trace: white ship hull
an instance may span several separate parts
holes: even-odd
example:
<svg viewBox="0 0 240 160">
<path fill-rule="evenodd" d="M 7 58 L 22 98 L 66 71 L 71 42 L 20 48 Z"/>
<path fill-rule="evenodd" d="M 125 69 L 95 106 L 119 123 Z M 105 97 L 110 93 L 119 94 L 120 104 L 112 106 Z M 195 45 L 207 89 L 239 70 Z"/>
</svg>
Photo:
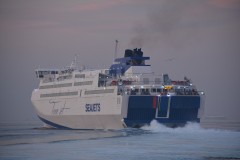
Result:
<svg viewBox="0 0 240 160">
<path fill-rule="evenodd" d="M 74 97 L 72 95 L 71 98 L 66 97 L 60 98 L 39 98 L 42 91 L 38 90 L 34 90 L 32 96 L 32 103 L 36 110 L 38 117 L 44 122 L 52 126 L 57 128 L 82 129 L 120 129 L 126 127 L 124 123 L 123 119 L 126 118 L 127 112 L 127 104 L 128 96 L 122 96 L 115 94 L 107 94 L 95 96 L 82 96 L 81 98 L 79 94 Z M 96 104 L 95 107 L 90 108 L 85 104 Z M 82 91 L 78 91 L 79 93 Z"/>
</svg>

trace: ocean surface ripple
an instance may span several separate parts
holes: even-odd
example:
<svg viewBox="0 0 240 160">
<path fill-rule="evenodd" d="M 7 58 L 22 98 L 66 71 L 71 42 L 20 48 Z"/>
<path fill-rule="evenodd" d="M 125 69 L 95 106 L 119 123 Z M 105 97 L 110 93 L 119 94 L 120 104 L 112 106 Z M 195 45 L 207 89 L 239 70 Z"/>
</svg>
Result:
<svg viewBox="0 0 240 160">
<path fill-rule="evenodd" d="M 112 159 L 116 160 L 129 159 L 136 159 L 141 160 L 150 159 L 159 159 L 182 160 L 188 159 L 201 160 L 211 160 L 240 159 L 240 132 L 227 130 L 205 129 L 201 128 L 199 124 L 195 123 L 188 123 L 185 127 L 173 128 L 169 128 L 154 121 L 153 120 L 149 126 L 144 126 L 139 129 L 134 129 L 130 128 L 119 130 L 65 130 L 51 129 L 43 127 L 38 122 L 26 123 L 0 123 L 0 160 L 27 159 L 78 159 L 91 160 Z"/>
</svg>

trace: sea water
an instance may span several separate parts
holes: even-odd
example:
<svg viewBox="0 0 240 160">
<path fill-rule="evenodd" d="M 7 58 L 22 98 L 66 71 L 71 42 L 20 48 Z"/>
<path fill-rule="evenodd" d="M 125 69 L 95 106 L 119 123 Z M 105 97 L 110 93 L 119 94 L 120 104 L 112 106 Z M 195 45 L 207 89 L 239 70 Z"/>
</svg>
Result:
<svg viewBox="0 0 240 160">
<path fill-rule="evenodd" d="M 145 126 L 139 129 L 133 129 L 129 128 L 121 130 L 67 130 L 49 129 L 42 127 L 39 122 L 23 123 L 0 123 L 0 160 L 10 160 L 14 159 L 21 160 L 34 159 L 38 160 L 43 159 L 49 159 L 64 160 L 68 159 L 85 160 L 104 160 L 108 159 L 121 160 L 127 159 L 134 160 L 153 160 L 157 159 L 182 160 L 193 160 L 240 159 L 240 132 L 234 131 L 207 129 L 201 128 L 199 124 L 193 123 L 188 123 L 185 127 L 179 128 L 168 128 L 154 121 L 152 121 L 150 126 Z"/>
</svg>

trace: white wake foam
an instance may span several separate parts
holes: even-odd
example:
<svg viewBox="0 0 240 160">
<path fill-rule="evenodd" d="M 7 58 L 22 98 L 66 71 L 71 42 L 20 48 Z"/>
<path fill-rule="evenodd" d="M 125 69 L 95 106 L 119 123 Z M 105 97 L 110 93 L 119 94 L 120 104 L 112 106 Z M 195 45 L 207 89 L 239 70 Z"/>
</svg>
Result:
<svg viewBox="0 0 240 160">
<path fill-rule="evenodd" d="M 234 132 L 232 131 L 225 130 L 211 129 L 205 129 L 201 127 L 199 123 L 195 123 L 189 122 L 183 127 L 171 128 L 159 123 L 155 120 L 154 120 L 149 124 L 151 125 L 147 125 L 140 128 L 142 129 L 145 130 L 148 130 L 154 133 L 186 133 L 215 133 L 230 132 Z"/>
</svg>

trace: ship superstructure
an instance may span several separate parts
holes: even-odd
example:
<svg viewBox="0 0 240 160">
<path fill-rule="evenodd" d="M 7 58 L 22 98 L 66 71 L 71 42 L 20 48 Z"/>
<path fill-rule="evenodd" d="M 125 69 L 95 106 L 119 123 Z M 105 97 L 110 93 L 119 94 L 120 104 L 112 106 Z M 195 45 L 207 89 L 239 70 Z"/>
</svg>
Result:
<svg viewBox="0 0 240 160">
<path fill-rule="evenodd" d="M 188 78 L 185 77 L 183 81 L 174 81 L 169 78 L 168 74 L 157 75 L 153 73 L 150 65 L 145 63 L 151 57 L 144 57 L 141 49 L 137 49 L 131 50 L 127 49 L 123 58 L 117 58 L 109 69 L 87 70 L 89 69 L 78 69 L 74 63 L 66 69 L 62 70 L 37 69 L 36 74 L 40 81 L 39 87 L 33 91 L 31 100 L 37 112 L 38 117 L 45 123 L 56 128 L 83 129 L 119 129 L 127 127 L 140 127 L 151 122 L 153 119 L 159 122 L 173 127 L 186 124 L 189 121 L 193 121 L 198 122 L 203 113 L 204 97 L 204 93 L 198 91 Z"/>
</svg>

